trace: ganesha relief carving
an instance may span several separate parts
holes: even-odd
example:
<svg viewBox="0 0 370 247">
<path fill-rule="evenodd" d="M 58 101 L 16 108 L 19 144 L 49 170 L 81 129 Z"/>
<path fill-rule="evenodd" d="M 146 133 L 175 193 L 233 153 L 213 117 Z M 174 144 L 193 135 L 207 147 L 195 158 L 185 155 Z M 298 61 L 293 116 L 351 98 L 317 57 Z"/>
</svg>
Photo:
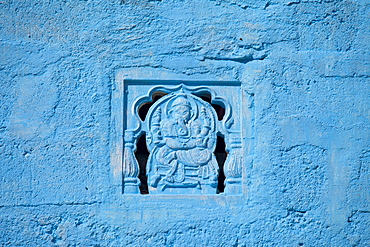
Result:
<svg viewBox="0 0 370 247">
<path fill-rule="evenodd" d="M 208 103 L 193 95 L 181 92 L 171 94 L 164 97 L 154 105 L 149 113 L 149 117 L 148 122 L 150 131 L 147 137 L 147 143 L 150 150 L 150 154 L 147 165 L 148 182 L 150 186 L 163 190 L 167 188 L 171 188 L 205 187 L 216 188 L 218 176 L 218 165 L 214 153 L 216 142 L 216 135 L 215 124 L 216 114 L 214 110 Z"/>
<path fill-rule="evenodd" d="M 182 83 L 178 85 L 158 86 L 152 87 L 148 86 L 148 91 L 141 94 L 132 89 L 133 95 L 128 95 L 126 99 L 126 110 L 127 114 L 124 135 L 124 146 L 122 171 L 123 177 L 123 194 L 139 194 L 139 186 L 143 181 L 138 178 L 141 171 L 146 170 L 146 178 L 149 194 L 212 194 L 221 193 L 218 189 L 221 175 L 226 177 L 223 181 L 225 190 L 229 194 L 237 194 L 242 192 L 243 164 L 243 149 L 240 112 L 241 112 L 238 87 L 230 88 L 226 96 L 220 95 L 222 87 L 217 90 L 212 90 L 212 86 L 189 86 Z M 149 154 L 145 164 L 139 164 L 134 154 L 137 148 L 137 141 L 140 136 L 145 136 L 146 149 Z M 218 138 L 224 138 L 226 160 L 221 165 L 216 157 L 215 153 Z M 151 102 L 151 104 L 144 117 L 140 117 L 138 113 L 142 106 Z M 221 105 L 225 115 L 220 119 L 213 104 Z M 153 97 L 159 93 L 161 97 L 154 102 Z M 204 98 L 204 94 L 209 97 L 208 103 Z M 238 94 L 232 95 L 233 90 Z"/>
</svg>

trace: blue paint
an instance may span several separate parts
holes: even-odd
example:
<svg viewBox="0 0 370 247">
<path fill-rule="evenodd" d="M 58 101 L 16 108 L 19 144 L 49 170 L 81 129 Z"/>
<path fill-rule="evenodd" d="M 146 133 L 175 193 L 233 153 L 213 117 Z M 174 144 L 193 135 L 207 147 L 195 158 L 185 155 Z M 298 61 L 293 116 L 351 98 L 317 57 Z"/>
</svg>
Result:
<svg viewBox="0 0 370 247">
<path fill-rule="evenodd" d="M 252 136 L 243 135 L 243 130 L 252 128 L 252 123 L 245 120 L 248 115 L 247 107 L 248 103 L 240 104 L 243 97 L 240 82 L 181 81 L 171 80 L 158 81 L 128 80 L 118 80 L 117 88 L 123 88 L 117 94 L 119 98 L 118 102 L 123 102 L 122 106 L 118 105 L 113 114 L 113 121 L 123 132 L 116 132 L 115 146 L 121 146 L 124 141 L 124 148 L 116 151 L 117 159 L 122 160 L 123 188 L 123 194 L 138 194 L 140 185 L 146 187 L 146 179 L 142 177 L 146 174 L 149 193 L 180 194 L 213 194 L 225 192 L 218 183 L 226 185 L 225 194 L 239 194 L 242 190 L 243 167 L 244 161 L 242 153 L 248 154 L 246 147 L 250 142 Z M 226 143 L 224 152 L 226 157 L 221 161 L 221 155 L 217 149 L 217 140 L 221 135 Z M 134 153 L 141 152 L 140 148 L 149 151 L 149 155 L 145 158 L 135 157 Z M 140 147 L 138 139 L 145 134 L 145 142 L 144 147 Z M 215 109 L 222 108 L 223 116 L 217 114 Z M 140 111 L 148 105 L 147 112 L 140 115 Z M 227 177 L 224 182 L 220 179 L 223 174 Z M 241 118 L 241 111 L 246 114 L 244 119 Z M 125 120 L 121 120 L 121 115 Z"/>
<path fill-rule="evenodd" d="M 310 1 L 289 0 L 257 1 L 253 0 L 147 1 L 44 1 L 0 1 L 1 20 L 0 43 L 0 173 L 0 243 L 5 246 L 288 246 L 370 246 L 370 158 L 369 79 L 370 75 L 369 52 L 369 1 Z M 244 108 L 239 114 L 243 122 L 243 176 L 240 193 L 206 194 L 194 195 L 190 193 L 135 195 L 123 193 L 122 168 L 123 132 L 128 129 L 121 123 L 125 120 L 122 81 L 135 83 L 153 80 L 147 89 L 136 91 L 141 95 L 155 85 L 169 87 L 175 82 L 201 81 L 204 87 L 239 87 L 240 105 Z"/>
</svg>

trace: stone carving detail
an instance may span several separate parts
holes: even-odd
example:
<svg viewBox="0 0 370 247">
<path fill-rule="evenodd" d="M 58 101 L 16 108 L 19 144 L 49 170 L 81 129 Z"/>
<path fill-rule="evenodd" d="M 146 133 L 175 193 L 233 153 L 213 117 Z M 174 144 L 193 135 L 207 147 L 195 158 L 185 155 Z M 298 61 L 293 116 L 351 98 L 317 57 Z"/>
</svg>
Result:
<svg viewBox="0 0 370 247">
<path fill-rule="evenodd" d="M 216 142 L 216 123 L 215 125 L 216 114 L 211 105 L 198 97 L 191 94 L 187 94 L 183 92 L 169 94 L 160 100 L 150 109 L 148 122 L 149 130 L 147 137 L 147 144 L 150 150 L 150 154 L 147 165 L 148 185 L 163 191 L 167 188 L 196 188 L 208 191 L 216 191 L 218 175 L 218 165 L 214 153 Z"/>
<path fill-rule="evenodd" d="M 242 173 L 241 168 L 241 156 L 236 154 L 236 151 L 232 151 L 230 157 L 225 164 L 224 170 L 225 174 L 228 178 L 240 178 Z"/>
<path fill-rule="evenodd" d="M 149 156 L 145 165 L 148 185 L 149 194 L 217 194 L 219 167 L 215 154 L 218 134 L 224 138 L 227 156 L 223 169 L 226 178 L 224 182 L 224 193 L 229 194 L 242 194 L 243 164 L 243 139 L 241 135 L 241 113 L 239 88 L 232 83 L 233 91 L 229 91 L 222 97 L 218 95 L 208 87 L 189 87 L 181 84 L 176 86 L 157 86 L 148 88 L 145 95 L 142 95 L 142 90 L 131 90 L 136 96 L 131 96 L 126 106 L 128 114 L 126 124 L 129 128 L 124 131 L 124 147 L 122 171 L 123 175 L 123 194 L 139 194 L 140 179 L 138 179 L 139 173 L 143 174 L 144 164 L 139 165 L 134 154 L 139 137 L 145 134 L 146 145 Z M 219 119 L 215 110 L 210 103 L 203 100 L 200 96 L 210 98 L 212 104 L 222 106 L 223 116 Z M 150 106 L 145 116 L 139 114 L 140 108 L 153 100 L 158 94 L 160 98 Z M 223 94 L 222 90 L 218 89 L 218 94 Z"/>
<path fill-rule="evenodd" d="M 242 155 L 239 149 L 232 149 L 231 150 L 227 159 L 224 165 L 224 171 L 226 179 L 225 182 L 225 192 L 231 194 L 236 194 L 240 193 L 240 187 L 242 176 Z"/>
<path fill-rule="evenodd" d="M 126 131 L 125 139 L 125 143 L 123 161 L 123 174 L 125 187 L 124 189 L 124 193 L 130 194 L 134 194 L 139 193 L 139 191 L 138 187 L 140 184 L 140 180 L 138 179 L 139 171 L 139 166 L 133 152 L 134 146 L 134 141 L 133 132 L 131 131 Z"/>
</svg>

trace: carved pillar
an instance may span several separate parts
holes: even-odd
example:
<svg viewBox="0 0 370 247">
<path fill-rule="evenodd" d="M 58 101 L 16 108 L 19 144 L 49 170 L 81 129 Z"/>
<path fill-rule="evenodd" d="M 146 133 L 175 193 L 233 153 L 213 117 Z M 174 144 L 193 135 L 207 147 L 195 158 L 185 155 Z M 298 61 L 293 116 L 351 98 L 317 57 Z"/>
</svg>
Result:
<svg viewBox="0 0 370 247">
<path fill-rule="evenodd" d="M 140 181 L 138 178 L 139 172 L 140 170 L 139 165 L 134 154 L 134 150 L 135 148 L 134 144 L 135 142 L 134 135 L 133 131 L 126 131 L 125 134 L 125 141 L 123 161 L 123 171 L 124 189 L 124 193 L 127 194 L 138 194 L 140 193 L 139 189 Z"/>
<path fill-rule="evenodd" d="M 229 140 L 229 154 L 225 163 L 224 168 L 224 173 L 226 178 L 225 183 L 225 193 L 230 194 L 238 194 L 242 192 L 242 185 L 241 187 L 242 179 L 242 165 L 243 156 L 242 158 L 243 153 L 241 148 L 242 146 L 240 138 L 236 137 L 231 132 Z"/>
</svg>

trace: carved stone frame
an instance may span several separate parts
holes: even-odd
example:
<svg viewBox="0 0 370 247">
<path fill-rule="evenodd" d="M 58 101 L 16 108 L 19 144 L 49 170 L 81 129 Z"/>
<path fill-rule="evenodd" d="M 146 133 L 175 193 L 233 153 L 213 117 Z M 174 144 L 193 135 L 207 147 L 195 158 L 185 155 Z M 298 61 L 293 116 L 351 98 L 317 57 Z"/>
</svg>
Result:
<svg viewBox="0 0 370 247">
<path fill-rule="evenodd" d="M 138 178 L 139 167 L 135 158 L 134 153 L 138 136 L 145 130 L 141 127 L 144 123 L 137 115 L 138 109 L 143 103 L 150 102 L 154 93 L 160 91 L 172 92 L 183 88 L 195 92 L 205 92 L 211 95 L 212 103 L 221 104 L 226 108 L 225 117 L 217 123 L 224 129 L 223 133 L 226 145 L 226 149 L 228 153 L 228 157 L 225 163 L 224 172 L 226 177 L 225 184 L 225 191 L 220 195 L 239 195 L 246 194 L 247 188 L 246 168 L 249 162 L 252 138 L 252 130 L 250 105 L 240 82 L 236 81 L 201 81 L 179 80 L 159 80 L 137 79 L 127 79 L 122 76 L 118 76 L 116 80 L 116 86 L 113 90 L 112 99 L 112 142 L 111 163 L 113 167 L 114 182 L 123 194 L 140 194 L 139 188 L 140 182 Z"/>
</svg>

